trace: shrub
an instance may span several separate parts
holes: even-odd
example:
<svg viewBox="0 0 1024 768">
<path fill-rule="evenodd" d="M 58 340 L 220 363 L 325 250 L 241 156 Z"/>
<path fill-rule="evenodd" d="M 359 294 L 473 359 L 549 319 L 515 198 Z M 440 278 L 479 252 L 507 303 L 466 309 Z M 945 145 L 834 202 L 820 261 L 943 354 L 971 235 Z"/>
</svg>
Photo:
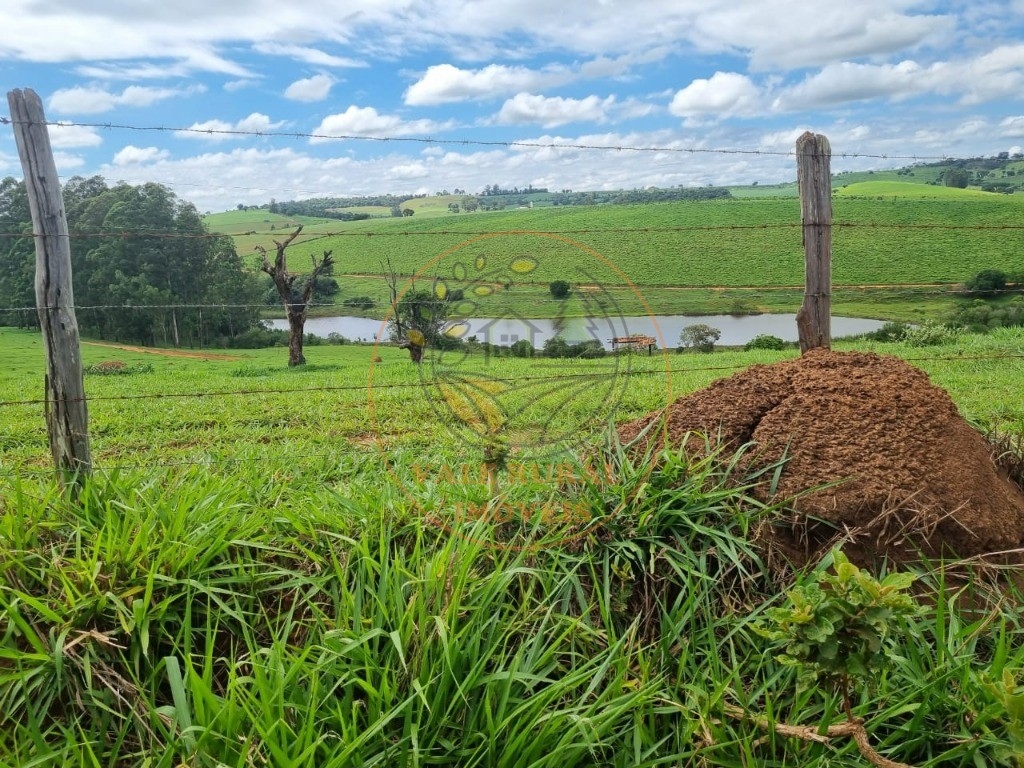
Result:
<svg viewBox="0 0 1024 768">
<path fill-rule="evenodd" d="M 149 373 L 154 370 L 153 365 L 149 363 L 140 363 L 129 365 L 121 361 L 111 360 L 106 360 L 84 368 L 84 373 L 90 375 L 100 375 L 104 376 L 121 375 L 132 375 L 144 373 Z"/>
<path fill-rule="evenodd" d="M 544 342 L 543 351 L 544 356 L 558 358 L 576 358 L 591 359 L 604 357 L 607 353 L 601 342 L 596 338 L 573 344 L 568 343 L 562 336 L 556 336 Z"/>
<path fill-rule="evenodd" d="M 969 279 L 965 284 L 967 291 L 975 295 L 984 296 L 989 296 L 994 295 L 1002 291 L 1006 288 L 1008 280 L 1006 273 L 999 270 L 991 269 L 986 269 L 978 273 Z"/>
<path fill-rule="evenodd" d="M 914 347 L 937 346 L 955 341 L 959 334 L 958 330 L 934 321 L 928 321 L 919 326 L 908 328 L 903 338 L 904 342 Z"/>
<path fill-rule="evenodd" d="M 220 339 L 218 346 L 243 349 L 251 349 L 278 346 L 284 346 L 288 345 L 289 331 L 263 328 L 251 328 L 237 335 Z"/>
<path fill-rule="evenodd" d="M 353 309 L 365 311 L 372 309 L 375 303 L 369 296 L 358 296 L 346 299 L 342 302 L 343 306 Z"/>
<path fill-rule="evenodd" d="M 911 327 L 908 323 L 900 322 L 890 321 L 883 324 L 881 328 L 864 334 L 864 338 L 868 340 L 877 342 L 890 343 L 902 341 Z"/>
<path fill-rule="evenodd" d="M 957 309 L 950 318 L 950 324 L 956 327 L 963 328 L 975 333 L 985 333 L 992 329 L 1002 327 L 1024 326 L 1024 297 L 1019 296 L 1003 304 L 994 304 L 978 299 Z"/>
<path fill-rule="evenodd" d="M 568 297 L 571 291 L 571 286 L 567 281 L 561 280 L 555 280 L 549 284 L 549 290 L 552 296 L 557 299 L 563 299 Z"/>
<path fill-rule="evenodd" d="M 682 348 L 691 348 L 700 352 L 710 353 L 714 351 L 714 346 L 721 336 L 721 331 L 706 324 L 694 324 L 683 328 L 680 333 L 679 340 Z"/>
<path fill-rule="evenodd" d="M 511 345 L 510 349 L 512 356 L 522 358 L 533 357 L 536 351 L 528 339 L 520 339 Z"/>
<path fill-rule="evenodd" d="M 756 304 L 748 298 L 736 298 L 732 303 L 728 313 L 733 316 L 739 316 L 756 315 L 761 313 Z"/>
<path fill-rule="evenodd" d="M 747 351 L 760 349 L 769 350 L 781 350 L 785 348 L 785 342 L 780 338 L 773 335 L 762 334 L 755 337 L 744 346 Z"/>
</svg>

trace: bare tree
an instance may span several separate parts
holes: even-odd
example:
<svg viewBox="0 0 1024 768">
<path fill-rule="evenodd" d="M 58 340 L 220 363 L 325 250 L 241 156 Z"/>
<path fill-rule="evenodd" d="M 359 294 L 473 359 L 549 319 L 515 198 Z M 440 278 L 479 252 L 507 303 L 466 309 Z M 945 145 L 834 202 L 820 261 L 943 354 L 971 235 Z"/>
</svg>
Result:
<svg viewBox="0 0 1024 768">
<path fill-rule="evenodd" d="M 286 249 L 292 243 L 302 230 L 301 224 L 284 242 L 274 241 L 277 253 L 272 265 L 268 258 L 266 249 L 258 244 L 255 249 L 262 255 L 261 270 L 271 277 L 284 305 L 289 326 L 289 366 L 304 365 L 306 361 L 303 352 L 304 325 L 307 317 L 308 306 L 313 296 L 317 278 L 325 273 L 333 266 L 332 251 L 324 250 L 322 259 L 318 260 L 312 256 L 313 269 L 306 278 L 305 284 L 299 293 L 295 291 L 294 285 L 299 275 L 290 273 L 287 266 Z"/>
<path fill-rule="evenodd" d="M 399 295 L 398 284 L 398 275 L 392 262 L 390 257 L 386 257 L 385 261 L 380 263 L 383 276 L 389 290 L 391 314 L 395 328 L 395 334 L 397 339 L 401 341 L 403 334 L 401 319 L 398 313 L 398 299 Z"/>
<path fill-rule="evenodd" d="M 407 333 L 403 327 L 402 308 L 399 301 L 398 274 L 390 258 L 388 256 L 385 261 L 381 263 L 382 272 L 389 290 L 391 305 L 391 321 L 394 327 L 394 334 L 400 348 L 409 351 L 411 361 L 416 364 L 421 363 L 426 342 L 424 334 L 415 328 L 410 328 Z M 415 291 L 414 283 L 410 290 Z"/>
</svg>

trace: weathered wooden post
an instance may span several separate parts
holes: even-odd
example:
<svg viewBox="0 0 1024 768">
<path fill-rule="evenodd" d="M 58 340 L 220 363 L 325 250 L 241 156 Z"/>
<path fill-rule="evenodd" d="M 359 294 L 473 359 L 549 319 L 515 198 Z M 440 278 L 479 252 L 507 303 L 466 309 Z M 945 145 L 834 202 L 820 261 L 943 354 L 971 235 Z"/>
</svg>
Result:
<svg viewBox="0 0 1024 768">
<path fill-rule="evenodd" d="M 11 120 L 23 170 L 33 223 L 36 257 L 35 289 L 37 309 L 43 337 L 46 363 L 45 388 L 45 412 L 51 450 L 57 471 L 64 481 L 78 482 L 91 471 L 87 402 L 85 396 L 79 334 L 74 305 L 69 235 L 60 186 L 41 101 L 34 91 L 16 89 L 8 93 Z"/>
<path fill-rule="evenodd" d="M 796 317 L 801 353 L 817 347 L 831 349 L 830 324 L 831 272 L 831 227 L 832 221 L 830 165 L 831 149 L 828 139 L 823 135 L 806 132 L 796 141 L 797 169 L 805 262 L 805 292 L 803 304 Z"/>
</svg>

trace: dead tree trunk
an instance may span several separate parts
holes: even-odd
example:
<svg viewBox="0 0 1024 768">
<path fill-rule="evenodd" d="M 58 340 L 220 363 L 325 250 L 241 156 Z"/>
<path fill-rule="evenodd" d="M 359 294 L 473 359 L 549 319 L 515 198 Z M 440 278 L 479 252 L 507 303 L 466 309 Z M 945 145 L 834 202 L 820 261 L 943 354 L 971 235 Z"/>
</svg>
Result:
<svg viewBox="0 0 1024 768">
<path fill-rule="evenodd" d="M 831 227 L 832 219 L 830 163 L 831 151 L 828 139 L 823 135 L 806 132 L 796 142 L 797 167 L 805 259 L 805 295 L 803 304 L 797 315 L 797 322 L 801 352 L 820 347 L 830 350 L 831 244 Z"/>
<path fill-rule="evenodd" d="M 290 273 L 287 266 L 286 249 L 302 230 L 301 224 L 284 242 L 274 241 L 277 253 L 273 264 L 268 259 L 266 249 L 261 246 L 255 246 L 262 257 L 261 270 L 271 277 L 282 300 L 289 326 L 289 367 L 304 365 L 306 361 L 303 353 L 304 327 L 310 302 L 313 296 L 317 278 L 333 266 L 332 251 L 324 251 L 320 261 L 313 257 L 313 267 L 300 293 L 295 293 L 294 284 L 299 276 Z"/>
<path fill-rule="evenodd" d="M 65 481 L 78 482 L 91 471 L 87 402 L 84 389 L 83 370 L 73 292 L 70 244 L 62 195 L 41 101 L 33 90 L 10 90 L 8 99 L 17 147 L 22 165 L 34 229 L 36 258 L 35 291 L 38 315 L 43 336 L 46 368 L 45 386 L 45 411 L 50 447 L 56 469 Z"/>
</svg>

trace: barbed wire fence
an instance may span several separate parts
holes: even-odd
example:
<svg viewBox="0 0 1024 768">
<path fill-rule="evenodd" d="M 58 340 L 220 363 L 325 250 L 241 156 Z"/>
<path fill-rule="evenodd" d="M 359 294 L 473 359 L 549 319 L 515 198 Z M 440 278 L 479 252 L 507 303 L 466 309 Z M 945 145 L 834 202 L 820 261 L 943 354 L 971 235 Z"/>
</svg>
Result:
<svg viewBox="0 0 1024 768">
<path fill-rule="evenodd" d="M 445 145 L 558 149 L 644 153 L 798 156 L 799 152 L 764 149 L 602 145 L 564 142 L 510 142 L 379 136 L 333 135 L 296 132 L 223 130 L 18 119 L 0 116 L 0 124 L 37 128 L 68 126 L 109 130 L 174 132 L 299 139 L 346 140 L 377 142 L 410 142 Z M 0 410 L 42 407 L 48 412 L 55 407 L 82 402 L 118 402 L 239 398 L 339 393 L 366 391 L 367 385 L 324 384 L 311 387 L 246 388 L 183 392 L 151 392 L 73 397 L 16 398 L 0 400 Z M 806 231 L 806 221 L 751 224 L 532 229 L 508 230 L 507 235 L 629 235 L 649 233 L 691 233 L 770 230 Z M 202 239 L 228 237 L 221 233 L 188 234 L 137 228 L 121 231 L 99 230 L 63 232 L 0 232 L 0 239 L 25 238 L 35 240 L 100 238 L 104 239 L 157 238 Z M 319 230 L 295 241 L 295 245 L 328 238 L 385 238 L 466 237 L 494 235 L 494 230 L 456 227 L 368 232 L 339 229 Z M 831 220 L 824 225 L 833 230 L 850 229 L 990 232 L 995 236 L 1024 229 L 1024 224 L 971 224 L 875 222 Z M 151 311 L 155 309 L 192 309 L 265 308 L 267 304 L 237 303 L 179 303 L 144 305 L 112 304 L 74 306 L 58 303 L 33 306 L 0 307 L 0 313 L 36 311 L 42 314 L 79 310 Z M 94 472 L 142 471 L 152 467 L 217 466 L 269 461 L 266 455 L 252 456 L 223 456 L 175 461 L 153 461 L 94 465 Z M 866 284 L 833 284 L 832 291 L 888 291 L 917 296 L 970 295 L 961 284 L 928 283 L 888 285 Z M 743 364 L 630 370 L 627 376 L 666 376 L 700 373 L 717 375 L 747 367 Z M 667 285 L 647 283 L 636 287 L 680 291 L 706 291 L 710 288 L 757 291 L 803 291 L 801 285 L 755 285 L 745 286 Z M 1008 351 L 994 354 L 906 357 L 912 363 L 1023 360 L 1024 351 Z M 325 452 L 288 452 L 277 455 L 281 461 L 333 461 L 343 456 L 365 456 L 373 450 L 348 446 Z M 595 380 L 602 373 L 563 373 L 509 378 L 493 377 L 494 382 Z M 832 157 L 919 161 L 949 159 L 947 155 L 928 156 L 889 154 L 837 153 Z M 376 384 L 375 390 L 404 393 L 423 387 L 420 381 Z M 11 475 L 53 474 L 51 470 L 20 464 L 7 472 Z M 281 230 L 251 230 L 237 235 L 280 236 Z M 349 308 L 344 302 L 317 302 L 307 306 Z M 992 293 L 1022 293 L 1022 286 L 1011 286 Z M 1003 418 L 1024 418 L 1024 413 L 1002 412 Z M 388 302 L 373 301 L 373 309 L 387 308 Z"/>
</svg>

